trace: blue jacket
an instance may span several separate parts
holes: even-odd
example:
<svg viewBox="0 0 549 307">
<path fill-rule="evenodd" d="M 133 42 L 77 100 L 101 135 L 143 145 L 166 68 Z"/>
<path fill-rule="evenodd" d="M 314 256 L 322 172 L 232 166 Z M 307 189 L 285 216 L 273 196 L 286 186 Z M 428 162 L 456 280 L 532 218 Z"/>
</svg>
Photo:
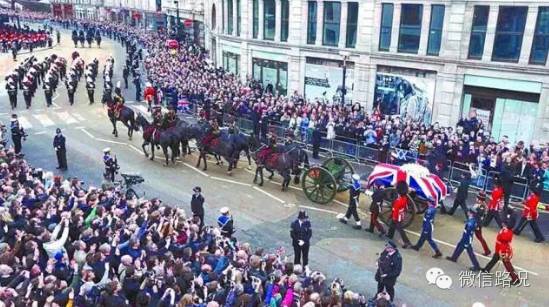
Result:
<svg viewBox="0 0 549 307">
<path fill-rule="evenodd" d="M 477 222 L 475 218 L 473 217 L 474 218 L 470 218 L 466 221 L 461 241 L 460 243 L 463 243 L 465 247 L 470 247 L 468 246 L 472 244 L 473 238 L 473 234 L 477 226 Z"/>
<path fill-rule="evenodd" d="M 436 207 L 428 207 L 424 214 L 423 220 L 422 231 L 425 233 L 431 233 L 434 229 L 434 225 L 433 225 L 436 213 Z"/>
</svg>

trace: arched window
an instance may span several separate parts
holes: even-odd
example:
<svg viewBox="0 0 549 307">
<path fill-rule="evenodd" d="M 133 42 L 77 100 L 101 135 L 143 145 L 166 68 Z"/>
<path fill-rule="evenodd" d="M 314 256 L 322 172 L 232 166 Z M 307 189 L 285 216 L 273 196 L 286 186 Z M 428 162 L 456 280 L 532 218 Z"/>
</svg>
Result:
<svg viewBox="0 0 549 307">
<path fill-rule="evenodd" d="M 211 29 L 214 30 L 215 30 L 216 26 L 216 9 L 215 4 L 212 4 L 211 17 Z"/>
</svg>

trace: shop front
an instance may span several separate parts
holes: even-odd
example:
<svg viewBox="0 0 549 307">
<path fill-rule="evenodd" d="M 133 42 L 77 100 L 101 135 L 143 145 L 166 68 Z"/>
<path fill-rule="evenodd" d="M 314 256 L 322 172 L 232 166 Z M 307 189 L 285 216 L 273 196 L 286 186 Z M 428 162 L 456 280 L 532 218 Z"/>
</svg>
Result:
<svg viewBox="0 0 549 307">
<path fill-rule="evenodd" d="M 523 80 L 517 80 L 470 75 L 465 75 L 464 83 L 462 113 L 462 117 L 466 117 L 474 111 L 477 118 L 484 124 L 485 128 L 496 141 L 506 136 L 511 143 L 522 141 L 529 143 L 533 138 L 536 120 L 538 116 L 539 101 L 542 88 L 542 83 Z"/>
<path fill-rule="evenodd" d="M 253 78 L 261 83 L 266 90 L 273 92 L 278 91 L 279 94 L 283 95 L 287 95 L 288 71 L 288 63 L 286 62 L 279 61 L 262 58 L 255 57 L 252 59 L 253 73 Z"/>
<path fill-rule="evenodd" d="M 339 60 L 333 60 L 310 57 L 306 58 L 305 70 L 304 91 L 306 98 L 312 101 L 317 99 L 325 101 L 329 103 L 341 101 L 343 84 L 343 61 Z M 345 97 L 346 103 L 352 103 L 352 97 L 354 86 L 354 63 L 347 61 L 346 66 L 345 87 L 347 90 Z"/>
<path fill-rule="evenodd" d="M 223 67 L 224 70 L 235 75 L 239 75 L 240 67 L 240 55 L 232 52 L 227 51 L 223 51 L 222 55 Z"/>
</svg>

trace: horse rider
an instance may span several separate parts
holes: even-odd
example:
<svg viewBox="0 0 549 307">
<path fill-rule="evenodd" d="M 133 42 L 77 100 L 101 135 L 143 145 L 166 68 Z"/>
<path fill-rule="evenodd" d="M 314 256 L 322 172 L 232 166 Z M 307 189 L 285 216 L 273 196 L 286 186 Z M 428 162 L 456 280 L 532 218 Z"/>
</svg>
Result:
<svg viewBox="0 0 549 307">
<path fill-rule="evenodd" d="M 272 131 L 268 133 L 267 138 L 267 142 L 268 142 L 267 146 L 266 146 L 260 150 L 257 156 L 258 156 L 258 162 L 260 162 L 260 164 L 264 164 L 267 159 L 272 153 L 276 152 L 277 141 L 276 134 Z"/>
<path fill-rule="evenodd" d="M 111 154 L 111 152 L 110 148 L 105 148 L 103 151 L 104 155 L 103 156 L 103 160 L 105 168 L 105 173 L 104 175 L 107 180 L 114 181 L 115 177 L 115 174 L 118 168 L 117 161 Z"/>
<path fill-rule="evenodd" d="M 159 106 L 153 106 L 152 111 L 153 124 L 156 128 L 161 129 L 163 124 L 163 114 L 161 108 L 161 106 L 157 105 Z"/>
<path fill-rule="evenodd" d="M 210 121 L 210 128 L 207 135 L 204 138 L 201 144 L 205 147 L 209 146 L 213 141 L 215 139 L 219 137 L 221 133 L 219 126 L 216 120 L 214 119 Z"/>
<path fill-rule="evenodd" d="M 168 111 L 163 117 L 162 125 L 164 128 L 165 129 L 176 126 L 175 125 L 177 120 L 177 116 L 174 108 L 170 106 L 168 109 Z"/>
</svg>

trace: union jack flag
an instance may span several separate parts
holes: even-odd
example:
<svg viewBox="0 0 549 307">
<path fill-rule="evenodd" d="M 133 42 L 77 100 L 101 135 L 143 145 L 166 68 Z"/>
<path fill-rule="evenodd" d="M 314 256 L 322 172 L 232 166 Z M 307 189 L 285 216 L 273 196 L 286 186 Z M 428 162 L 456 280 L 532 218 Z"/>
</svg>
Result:
<svg viewBox="0 0 549 307">
<path fill-rule="evenodd" d="M 384 186 L 396 186 L 396 183 L 400 181 L 406 181 L 411 189 L 416 191 L 417 195 L 425 199 L 432 200 L 437 203 L 445 198 L 449 192 L 446 185 L 438 176 L 429 173 L 427 169 L 418 165 L 414 165 L 411 167 L 408 165 L 399 166 L 381 163 L 375 166 L 373 171 L 368 177 L 368 187 L 372 186 L 375 181 L 379 181 Z M 419 172 L 411 171 L 414 167 L 419 170 Z"/>
</svg>

